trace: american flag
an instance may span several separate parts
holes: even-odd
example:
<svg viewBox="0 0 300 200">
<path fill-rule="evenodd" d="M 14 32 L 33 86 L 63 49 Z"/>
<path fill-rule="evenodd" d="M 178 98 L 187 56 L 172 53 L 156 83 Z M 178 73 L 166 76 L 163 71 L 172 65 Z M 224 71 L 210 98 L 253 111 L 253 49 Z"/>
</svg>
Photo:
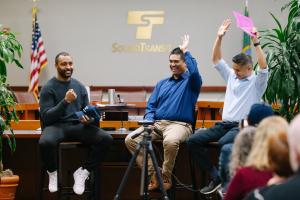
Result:
<svg viewBox="0 0 300 200">
<path fill-rule="evenodd" d="M 29 92 L 33 92 L 33 93 L 38 100 L 38 91 L 39 79 L 39 75 L 41 71 L 47 64 L 47 59 L 45 51 L 43 42 L 40 28 L 38 22 L 36 12 L 34 15 L 33 22 L 32 43 L 31 60 L 30 81 L 29 88 Z"/>
</svg>

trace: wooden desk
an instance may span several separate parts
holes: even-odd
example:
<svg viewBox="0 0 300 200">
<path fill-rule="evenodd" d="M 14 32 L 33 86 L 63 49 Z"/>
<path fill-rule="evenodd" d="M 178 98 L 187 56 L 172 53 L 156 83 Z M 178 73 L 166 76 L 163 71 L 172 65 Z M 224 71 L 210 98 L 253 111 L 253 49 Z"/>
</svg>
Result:
<svg viewBox="0 0 300 200">
<path fill-rule="evenodd" d="M 203 101 L 198 101 L 195 107 L 199 110 L 197 119 L 199 120 L 203 119 L 208 120 L 221 120 L 221 112 L 220 112 L 223 107 L 223 102 Z M 30 120 L 39 119 L 38 111 L 39 109 L 39 105 L 40 104 L 37 103 L 33 104 L 17 104 L 16 108 L 18 112 L 18 115 L 21 120 Z M 129 109 L 130 111 L 134 111 L 135 115 L 144 115 L 147 102 L 126 102 L 135 106 Z M 98 102 L 93 102 L 91 103 L 95 105 Z M 105 104 L 109 102 L 99 102 Z"/>
<path fill-rule="evenodd" d="M 39 128 L 40 128 L 40 121 L 38 120 L 20 120 L 18 123 L 12 122 L 12 128 L 15 130 L 35 130 Z M 102 128 L 112 128 L 116 130 L 122 127 L 122 122 L 120 121 L 101 121 L 98 125 Z M 208 128 L 212 126 L 217 122 L 220 120 L 197 120 L 196 124 L 196 128 L 200 128 L 204 127 Z M 140 126 L 137 121 L 123 121 L 123 126 L 128 130 L 130 129 L 134 129 L 140 127 Z"/>
<path fill-rule="evenodd" d="M 40 185 L 39 181 L 40 177 L 41 165 L 39 151 L 38 140 L 41 132 L 32 130 L 15 130 L 15 132 L 17 143 L 17 150 L 12 156 L 5 141 L 4 142 L 4 155 L 3 160 L 6 168 L 11 168 L 14 172 L 20 176 L 20 181 L 16 196 L 16 199 L 27 200 L 39 199 L 38 196 L 38 189 Z M 128 165 L 131 155 L 126 148 L 124 144 L 124 139 L 127 134 L 116 132 L 110 132 L 114 139 L 113 144 L 108 154 L 100 166 L 101 178 L 100 183 L 101 199 L 106 200 L 113 198 Z M 139 195 L 140 177 L 140 170 L 135 167 L 130 174 L 129 178 L 123 191 L 121 194 L 122 200 L 136 200 L 140 199 Z M 184 144 L 180 148 L 177 158 L 176 175 L 179 179 L 185 183 L 191 183 L 190 176 L 187 170 L 190 170 L 186 164 L 188 162 L 187 149 Z M 63 157 L 65 161 L 63 167 L 66 173 L 69 169 L 71 173 L 80 165 L 82 159 L 85 159 L 83 150 L 77 149 L 70 151 L 65 151 Z M 192 192 L 180 189 L 176 193 L 176 199 L 192 199 Z M 56 199 L 56 194 L 51 194 L 47 191 L 43 192 L 45 200 Z M 81 197 L 76 195 L 76 199 L 86 199 L 86 195 Z M 47 177 L 44 185 L 47 185 L 48 181 Z M 157 160 L 161 163 L 158 155 Z"/>
<path fill-rule="evenodd" d="M 19 119 L 24 120 L 32 120 L 39 119 L 38 113 L 39 109 L 39 104 L 37 103 L 33 103 L 35 104 L 16 104 L 16 109 Z"/>
</svg>

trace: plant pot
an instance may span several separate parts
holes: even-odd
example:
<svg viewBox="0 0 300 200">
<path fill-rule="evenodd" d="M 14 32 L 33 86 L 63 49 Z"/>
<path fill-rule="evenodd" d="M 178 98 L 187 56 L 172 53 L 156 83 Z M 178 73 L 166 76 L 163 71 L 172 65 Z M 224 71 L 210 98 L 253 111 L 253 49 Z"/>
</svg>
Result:
<svg viewBox="0 0 300 200">
<path fill-rule="evenodd" d="M 0 200 L 13 200 L 15 199 L 15 195 L 16 191 L 19 181 L 19 177 L 18 175 L 14 175 L 11 177 L 1 177 L 0 180 Z"/>
</svg>

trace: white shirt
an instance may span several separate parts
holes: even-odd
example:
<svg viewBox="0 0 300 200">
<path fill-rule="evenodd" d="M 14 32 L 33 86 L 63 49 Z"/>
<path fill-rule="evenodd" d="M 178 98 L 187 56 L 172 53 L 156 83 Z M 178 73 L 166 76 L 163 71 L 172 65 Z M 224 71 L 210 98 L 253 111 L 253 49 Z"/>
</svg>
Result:
<svg viewBox="0 0 300 200">
<path fill-rule="evenodd" d="M 249 76 L 243 79 L 239 80 L 234 72 L 222 58 L 214 67 L 218 70 L 223 79 L 227 82 L 226 94 L 225 95 L 224 105 L 222 117 L 222 120 L 227 121 L 239 121 L 246 118 L 249 112 L 252 105 L 261 101 L 261 99 L 267 87 L 268 73 L 268 68 L 264 69 L 259 69 L 256 75 L 254 72 Z"/>
</svg>

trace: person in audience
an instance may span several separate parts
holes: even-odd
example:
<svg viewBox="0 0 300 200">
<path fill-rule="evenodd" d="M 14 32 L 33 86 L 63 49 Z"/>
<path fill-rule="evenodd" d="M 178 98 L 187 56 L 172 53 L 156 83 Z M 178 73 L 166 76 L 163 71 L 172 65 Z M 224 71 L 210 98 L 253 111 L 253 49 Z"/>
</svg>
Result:
<svg viewBox="0 0 300 200">
<path fill-rule="evenodd" d="M 202 83 L 202 80 L 198 70 L 196 61 L 187 49 L 189 42 L 189 36 L 185 34 L 182 43 L 179 47 L 172 50 L 169 56 L 169 62 L 172 75 L 169 77 L 162 80 L 157 83 L 148 101 L 144 118 L 145 120 L 154 121 L 152 136 L 152 140 L 163 140 L 164 158 L 162 169 L 163 186 L 166 191 L 172 187 L 171 176 L 179 148 L 179 144 L 185 141 L 192 132 L 193 115 L 195 110 L 195 104 L 196 104 Z M 133 138 L 132 137 L 144 131 L 142 126 L 128 135 L 125 140 L 126 146 L 131 153 L 135 151 L 137 144 L 142 141 L 142 134 L 137 137 Z M 148 187 L 149 190 L 153 190 L 159 187 L 159 185 L 153 166 L 151 159 L 149 159 L 148 171 L 151 178 Z M 141 168 L 142 164 L 143 155 L 141 151 L 137 158 L 137 163 Z"/>
<path fill-rule="evenodd" d="M 299 143 L 300 139 L 300 115 L 298 114 L 292 121 L 289 127 L 287 137 L 288 137 L 289 153 L 290 162 L 292 169 L 295 174 L 285 182 L 281 184 L 274 186 L 264 193 L 264 199 L 267 200 L 280 200 L 284 199 L 289 200 L 300 199 L 300 167 L 299 169 L 300 163 L 300 147 Z"/>
<path fill-rule="evenodd" d="M 252 127 L 256 127 L 260 122 L 263 119 L 270 116 L 274 115 L 274 113 L 271 106 L 265 103 L 256 103 L 251 106 L 250 111 L 247 117 L 247 119 L 241 121 L 240 128 L 241 129 L 248 126 Z M 231 152 L 233 147 L 233 143 L 228 143 L 230 144 L 226 144 L 221 148 L 220 152 L 219 161 L 219 166 L 220 176 L 222 180 L 223 193 L 224 192 L 225 192 L 227 188 L 229 182 L 232 176 L 230 176 L 229 164 L 231 155 Z M 246 158 L 250 150 L 250 148 L 252 144 L 244 144 L 243 150 L 242 154 L 245 154 L 244 158 Z M 243 160 L 239 161 L 239 156 L 233 154 L 232 159 L 233 159 L 238 162 L 230 162 L 235 164 L 232 165 L 240 164 L 244 164 L 246 160 Z M 248 147 L 249 147 L 248 152 L 246 152 L 247 148 Z M 231 174 L 235 171 L 231 170 Z M 238 152 L 234 152 L 238 154 L 240 153 Z M 233 167 L 230 168 L 233 169 Z"/>
<path fill-rule="evenodd" d="M 282 132 L 286 132 L 288 127 L 287 121 L 281 117 L 277 116 L 266 117 L 258 126 L 254 138 L 251 150 L 247 159 L 245 166 L 240 168 L 235 174 L 230 182 L 224 200 L 239 200 L 245 198 L 246 194 L 250 192 L 256 188 L 265 186 L 272 177 L 272 169 L 270 164 L 269 159 L 268 153 L 270 149 L 269 142 L 270 138 Z"/>
<path fill-rule="evenodd" d="M 251 149 L 253 143 L 253 139 L 255 134 L 256 128 L 252 126 L 248 126 L 241 130 L 235 139 L 235 140 L 232 147 L 232 153 L 230 162 L 229 167 L 230 177 L 233 177 L 238 169 L 239 169 L 245 165 L 246 161 Z"/>
<path fill-rule="evenodd" d="M 42 161 L 49 175 L 49 192 L 55 192 L 58 190 L 57 183 L 57 149 L 60 142 L 71 140 L 72 141 L 79 141 L 89 146 L 89 155 L 85 164 L 77 169 L 73 174 L 74 180 L 74 184 L 73 189 L 76 194 L 81 195 L 85 189 L 85 182 L 88 178 L 91 171 L 97 167 L 98 167 L 101 160 L 108 151 L 112 143 L 112 136 L 98 127 L 97 123 L 93 122 L 87 115 L 82 115 L 82 118 L 79 119 L 75 112 L 79 112 L 88 105 L 88 96 L 85 87 L 77 80 L 71 77 L 73 70 L 73 60 L 69 53 L 61 52 L 55 57 L 55 66 L 57 71 L 57 75 L 49 80 L 42 88 L 40 95 L 40 110 L 41 116 L 42 134 L 39 141 L 40 152 Z"/>
<path fill-rule="evenodd" d="M 220 175 L 217 169 L 211 162 L 207 147 L 207 143 L 217 141 L 221 149 L 225 144 L 232 143 L 236 135 L 239 131 L 239 122 L 246 117 L 249 112 L 252 105 L 261 101 L 261 98 L 267 86 L 268 74 L 268 70 L 265 56 L 261 48 L 256 30 L 253 31 L 255 36 L 251 38 L 255 48 L 255 52 L 258 62 L 259 67 L 256 75 L 253 71 L 253 65 L 251 57 L 243 53 L 238 54 L 232 58 L 232 68 L 222 59 L 221 46 L 222 40 L 232 21 L 226 19 L 219 28 L 213 48 L 212 59 L 214 66 L 226 82 L 227 86 L 224 103 L 224 107 L 222 115 L 222 122 L 218 122 L 211 128 L 204 130 L 199 130 L 189 138 L 188 145 L 194 158 L 199 162 L 201 168 L 210 172 L 211 179 L 207 185 L 199 191 L 204 194 L 209 194 L 221 187 L 221 180 Z"/>
<path fill-rule="evenodd" d="M 291 168 L 289 156 L 289 148 L 287 140 L 287 132 L 281 132 L 279 133 L 271 136 L 269 140 L 269 150 L 268 155 L 269 157 L 270 167 L 273 172 L 274 173 L 272 178 L 268 181 L 267 186 L 259 189 L 256 189 L 248 195 L 245 199 L 248 200 L 260 200 L 264 199 L 265 193 L 275 186 L 285 182 L 287 178 L 294 174 Z"/>
</svg>

